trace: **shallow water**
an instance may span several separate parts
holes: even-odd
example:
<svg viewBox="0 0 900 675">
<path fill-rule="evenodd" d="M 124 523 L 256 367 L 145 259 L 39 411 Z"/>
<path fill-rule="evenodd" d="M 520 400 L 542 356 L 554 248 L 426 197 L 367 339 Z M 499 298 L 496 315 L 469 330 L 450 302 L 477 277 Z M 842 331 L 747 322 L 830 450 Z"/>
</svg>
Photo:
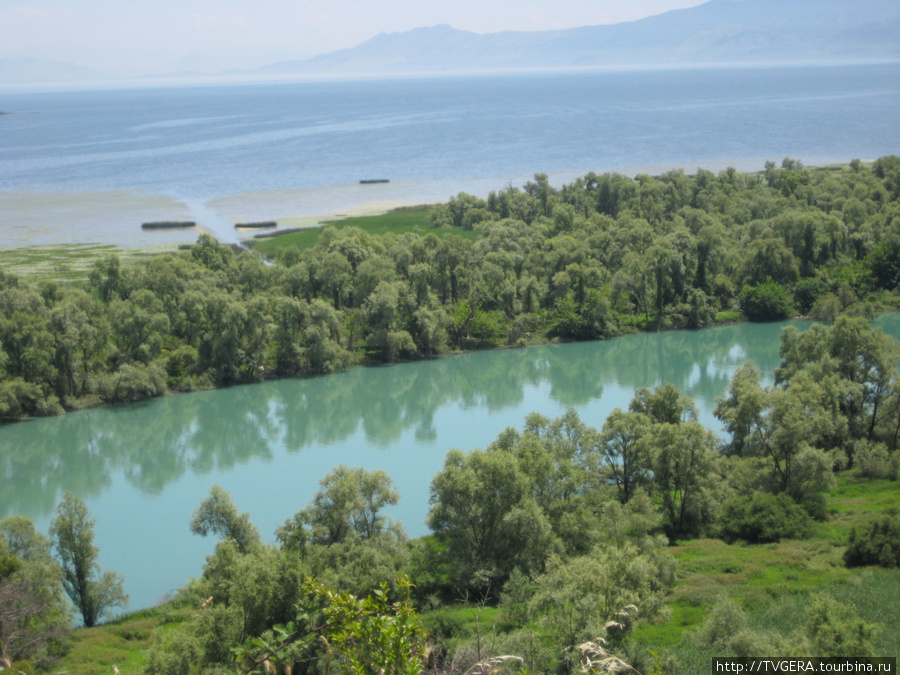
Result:
<svg viewBox="0 0 900 675">
<path fill-rule="evenodd" d="M 357 81 L 272 83 L 94 91 L 0 92 L 0 108 L 13 114 L 0 116 L 0 248 L 28 243 L 27 227 L 56 229 L 56 240 L 133 244 L 141 220 L 166 220 L 174 210 L 193 219 L 225 241 L 235 240 L 234 221 L 309 218 L 344 212 L 442 200 L 462 190 L 478 195 L 525 182 L 535 171 L 548 172 L 556 185 L 589 171 L 658 172 L 668 167 L 755 170 L 789 155 L 812 165 L 900 153 L 900 64 L 850 66 L 579 72 Z M 163 200 L 147 211 L 111 208 L 108 193 L 123 192 Z M 6 192 L 44 192 L 29 208 L 10 212 Z M 47 193 L 75 195 L 61 211 L 47 208 Z M 390 178 L 387 185 L 359 185 L 359 179 Z M 86 194 L 95 204 L 84 206 Z"/>
</svg>

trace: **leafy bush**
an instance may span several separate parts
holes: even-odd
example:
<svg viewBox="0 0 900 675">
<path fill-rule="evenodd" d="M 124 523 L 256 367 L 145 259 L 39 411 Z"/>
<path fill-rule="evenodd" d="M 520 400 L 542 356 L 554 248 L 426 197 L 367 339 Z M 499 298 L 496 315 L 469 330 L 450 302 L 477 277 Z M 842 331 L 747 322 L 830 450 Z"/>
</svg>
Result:
<svg viewBox="0 0 900 675">
<path fill-rule="evenodd" d="M 797 309 L 803 314 L 807 314 L 820 297 L 829 292 L 829 286 L 825 281 L 819 278 L 805 278 L 798 282 L 794 289 L 794 298 L 797 305 Z"/>
<path fill-rule="evenodd" d="M 830 597 L 823 595 L 812 596 L 811 603 L 807 610 L 807 633 L 811 639 L 813 649 L 815 653 L 831 657 L 875 657 L 873 639 L 877 631 L 877 625 L 861 619 L 852 605 L 845 605 Z"/>
<path fill-rule="evenodd" d="M 751 321 L 773 321 L 786 319 L 794 313 L 791 295 L 784 287 L 769 278 L 765 283 L 744 288 L 740 296 L 740 308 Z"/>
<path fill-rule="evenodd" d="M 747 627 L 747 617 L 741 607 L 733 600 L 727 597 L 721 597 L 711 611 L 703 625 L 692 634 L 691 641 L 702 648 L 714 650 L 720 652 L 731 647 L 732 640 Z"/>
<path fill-rule="evenodd" d="M 900 517 L 885 516 L 851 529 L 849 538 L 848 547 L 844 554 L 844 562 L 849 567 L 872 565 L 890 568 L 895 567 L 900 567 Z"/>
<path fill-rule="evenodd" d="M 861 474 L 868 478 L 877 478 L 897 480 L 900 467 L 900 456 L 896 453 L 891 454 L 883 443 L 877 443 L 862 441 L 855 450 L 854 457 Z"/>
<path fill-rule="evenodd" d="M 166 390 L 166 373 L 162 366 L 156 361 L 146 365 L 138 363 L 131 364 L 125 363 L 115 372 L 104 375 L 100 380 L 100 392 L 104 401 L 111 403 L 136 401 L 162 395 Z"/>
<path fill-rule="evenodd" d="M 758 492 L 748 496 L 738 496 L 725 503 L 719 524 L 719 537 L 730 543 L 739 539 L 752 543 L 776 542 L 786 538 L 799 538 L 808 535 L 810 523 L 810 517 L 804 509 L 784 494 L 775 495 L 768 493 Z"/>
</svg>

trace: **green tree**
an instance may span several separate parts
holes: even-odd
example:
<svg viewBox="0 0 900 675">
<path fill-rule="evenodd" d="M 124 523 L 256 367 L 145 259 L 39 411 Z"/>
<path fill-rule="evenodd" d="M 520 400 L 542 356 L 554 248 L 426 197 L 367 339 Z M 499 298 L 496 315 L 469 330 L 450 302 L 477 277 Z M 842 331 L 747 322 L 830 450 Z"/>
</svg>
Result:
<svg viewBox="0 0 900 675">
<path fill-rule="evenodd" d="M 671 540 L 686 534 L 695 534 L 701 524 L 709 519 L 705 497 L 708 479 L 716 453 L 716 443 L 714 435 L 697 422 L 687 422 L 682 424 L 661 423 L 653 425 L 648 433 L 641 441 L 652 456 L 653 486 L 662 503 L 666 521 L 666 531 Z"/>
<path fill-rule="evenodd" d="M 484 451 L 476 449 L 467 454 L 453 449 L 446 456 L 443 470 L 432 479 L 430 502 L 432 506 L 427 518 L 428 525 L 447 545 L 454 578 L 464 586 L 496 595 L 513 569 L 517 567 L 527 572 L 538 569 L 552 541 L 550 525 L 531 495 L 532 485 L 513 455 L 504 450 Z"/>
<path fill-rule="evenodd" d="M 629 404 L 629 411 L 646 415 L 653 424 L 678 424 L 697 420 L 698 412 L 694 402 L 687 396 L 682 395 L 679 389 L 672 384 L 668 382 L 651 390 L 645 386 L 637 389 L 633 398 Z"/>
<path fill-rule="evenodd" d="M 70 630 L 71 616 L 65 600 L 61 570 L 51 556 L 49 540 L 34 529 L 32 521 L 20 516 L 11 516 L 0 522 L 0 663 L 28 660 L 42 668 L 50 664 L 61 640 Z"/>
<path fill-rule="evenodd" d="M 57 508 L 57 513 L 50 525 L 50 534 L 63 571 L 63 584 L 67 593 L 81 615 L 85 626 L 92 627 L 112 608 L 126 606 L 128 598 L 122 587 L 123 580 L 120 574 L 108 571 L 102 572 L 96 561 L 98 550 L 93 544 L 95 521 L 82 501 L 70 493 L 66 493 Z"/>
<path fill-rule="evenodd" d="M 741 310 L 751 321 L 776 321 L 788 318 L 793 314 L 794 310 L 790 293 L 780 284 L 770 278 L 766 282 L 753 286 L 746 286 L 740 294 L 740 304 Z"/>
<path fill-rule="evenodd" d="M 832 394 L 837 404 L 835 419 L 842 417 L 847 428 L 845 433 L 853 440 L 875 440 L 879 430 L 891 417 L 895 408 L 898 350 L 897 342 L 862 318 L 841 316 L 830 329 L 817 325 L 802 333 L 793 327 L 786 328 L 782 336 L 780 351 L 783 360 L 775 373 L 777 382 L 783 385 L 790 382 L 805 370 L 821 385 L 831 382 Z"/>
<path fill-rule="evenodd" d="M 367 348 L 382 361 L 393 361 L 399 356 L 408 356 L 414 354 L 416 350 L 415 344 L 409 333 L 400 327 L 400 283 L 382 281 L 368 297 L 362 309 L 363 317 L 371 332 L 366 341 Z"/>
<path fill-rule="evenodd" d="M 645 451 L 645 446 L 639 442 L 649 430 L 651 425 L 650 419 L 645 414 L 634 412 L 625 412 L 617 408 L 605 420 L 600 436 L 599 442 L 605 474 L 617 487 L 619 498 L 622 503 L 628 502 L 639 487 L 648 484 L 651 477 L 651 458 Z"/>
<path fill-rule="evenodd" d="M 394 490 L 391 478 L 382 470 L 370 471 L 357 467 L 353 469 L 340 464 L 320 481 L 320 488 L 307 508 L 294 516 L 277 533 L 278 539 L 288 548 L 297 548 L 308 539 L 314 543 L 326 545 L 342 543 L 353 537 L 368 539 L 390 532 L 398 533 L 402 532 L 398 524 L 382 514 L 384 507 L 396 504 L 400 495 Z M 311 530 L 306 534 L 297 529 L 307 527 Z"/>
<path fill-rule="evenodd" d="M 548 519 L 554 533 L 569 552 L 589 550 L 594 537 L 596 516 L 590 493 L 601 479 L 596 475 L 599 464 L 596 430 L 584 424 L 574 410 L 569 410 L 562 417 L 551 420 L 534 413 L 527 417 L 524 432 L 520 434 L 512 429 L 505 430 L 488 449 L 492 451 L 506 451 L 514 454 L 520 468 L 527 476 L 536 505 Z"/>
<path fill-rule="evenodd" d="M 792 285 L 798 278 L 798 269 L 794 256 L 781 239 L 773 238 L 754 240 L 748 248 L 747 256 L 743 259 L 741 277 L 747 285 L 762 285 L 769 279 L 780 285 L 785 286 Z"/>
<path fill-rule="evenodd" d="M 256 527 L 252 524 L 248 513 L 239 514 L 228 492 L 216 484 L 210 488 L 210 496 L 203 500 L 193 514 L 190 524 L 190 529 L 192 533 L 204 536 L 211 534 L 216 534 L 233 541 L 242 554 L 247 554 L 252 547 L 260 542 L 260 536 Z"/>
<path fill-rule="evenodd" d="M 109 303 L 112 299 L 117 297 L 121 298 L 126 289 L 126 281 L 122 270 L 120 258 L 114 254 L 110 254 L 94 265 L 90 273 L 90 281 L 93 287 L 96 288 L 102 302 Z"/>
<path fill-rule="evenodd" d="M 767 442 L 765 438 L 770 432 L 765 419 L 766 412 L 770 405 L 770 394 L 759 385 L 759 373 L 753 364 L 749 361 L 735 371 L 725 396 L 717 399 L 714 414 L 723 424 L 724 430 L 730 434 L 731 440 L 725 447 L 725 453 L 739 457 L 757 454 L 756 448 L 762 443 Z"/>
</svg>

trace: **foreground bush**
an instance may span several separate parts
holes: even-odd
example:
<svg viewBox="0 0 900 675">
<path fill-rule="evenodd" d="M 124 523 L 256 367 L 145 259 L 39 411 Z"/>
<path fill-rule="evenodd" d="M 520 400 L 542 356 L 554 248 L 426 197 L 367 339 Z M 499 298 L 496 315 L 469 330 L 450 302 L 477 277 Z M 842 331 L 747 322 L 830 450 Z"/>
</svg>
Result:
<svg viewBox="0 0 900 675">
<path fill-rule="evenodd" d="M 762 543 L 777 542 L 782 539 L 799 538 L 808 535 L 811 519 L 804 509 L 784 494 L 775 495 L 759 492 L 749 496 L 738 496 L 725 503 L 720 520 L 719 536 L 730 544 L 739 539 L 752 543 Z"/>
<path fill-rule="evenodd" d="M 900 567 L 900 517 L 890 517 L 886 516 L 853 528 L 850 533 L 848 547 L 844 555 L 845 564 L 849 567 L 872 565 L 890 568 L 895 567 Z"/>
</svg>

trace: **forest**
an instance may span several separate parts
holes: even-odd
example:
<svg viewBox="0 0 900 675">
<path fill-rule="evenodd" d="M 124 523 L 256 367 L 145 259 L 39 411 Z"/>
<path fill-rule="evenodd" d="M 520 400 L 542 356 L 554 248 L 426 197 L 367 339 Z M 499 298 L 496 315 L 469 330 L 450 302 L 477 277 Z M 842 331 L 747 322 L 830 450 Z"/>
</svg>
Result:
<svg viewBox="0 0 900 675">
<path fill-rule="evenodd" d="M 896 289 L 900 276 L 900 157 L 812 170 L 789 158 L 759 174 L 671 172 L 658 177 L 590 174 L 556 190 L 541 173 L 521 189 L 510 186 L 483 199 L 461 194 L 431 209 L 429 224 L 418 231 L 376 236 L 360 228 L 326 227 L 311 248 L 292 245 L 290 236 L 276 238 L 269 263 L 248 250 L 234 250 L 205 235 L 187 250 L 125 266 L 114 253 L 95 263 L 87 284 L 62 284 L 46 279 L 34 288 L 5 271 L 0 278 L 0 419 L 11 420 L 178 392 L 258 381 L 266 378 L 330 373 L 352 365 L 424 358 L 455 351 L 558 340 L 595 340 L 635 331 L 701 327 L 732 319 L 771 320 L 800 315 L 832 321 L 839 313 L 867 316 L 897 307 Z"/>
<path fill-rule="evenodd" d="M 435 673 L 708 672 L 710 656 L 898 656 L 900 573 L 900 380 L 900 345 L 866 320 L 875 312 L 895 308 L 900 271 L 900 157 L 828 169 L 809 169 L 790 159 L 759 174 L 589 175 L 556 191 L 540 173 L 521 190 L 510 188 L 481 200 L 463 194 L 432 210 L 432 232 L 374 237 L 357 228 L 327 227 L 311 248 L 278 245 L 273 265 L 204 237 L 191 249 L 126 267 L 110 256 L 95 267 L 87 287 L 27 286 L 6 274 L 2 286 L 3 404 L 7 419 L 278 376 L 331 372 L 352 364 L 418 358 L 449 351 L 557 340 L 598 339 L 627 332 L 805 315 L 831 322 L 784 330 L 774 384 L 765 386 L 752 362 L 739 368 L 715 407 L 723 438 L 698 423 L 695 403 L 670 384 L 636 390 L 630 403 L 593 428 L 571 411 L 554 420 L 535 413 L 478 449 L 451 449 L 430 484 L 429 535 L 413 541 L 383 510 L 400 499 L 387 473 L 338 465 L 321 480 L 317 495 L 273 533 L 261 533 L 221 487 L 213 487 L 184 526 L 218 540 L 201 573 L 161 607 L 114 619 L 124 599 L 119 576 L 97 567 L 92 516 L 75 495 L 62 498 L 47 537 L 21 516 L 0 521 L 0 665 L 20 671 L 108 672 L 112 666 L 94 652 L 90 668 L 71 660 L 81 644 L 69 634 L 73 619 L 119 642 L 140 645 L 134 673 Z"/>
</svg>

